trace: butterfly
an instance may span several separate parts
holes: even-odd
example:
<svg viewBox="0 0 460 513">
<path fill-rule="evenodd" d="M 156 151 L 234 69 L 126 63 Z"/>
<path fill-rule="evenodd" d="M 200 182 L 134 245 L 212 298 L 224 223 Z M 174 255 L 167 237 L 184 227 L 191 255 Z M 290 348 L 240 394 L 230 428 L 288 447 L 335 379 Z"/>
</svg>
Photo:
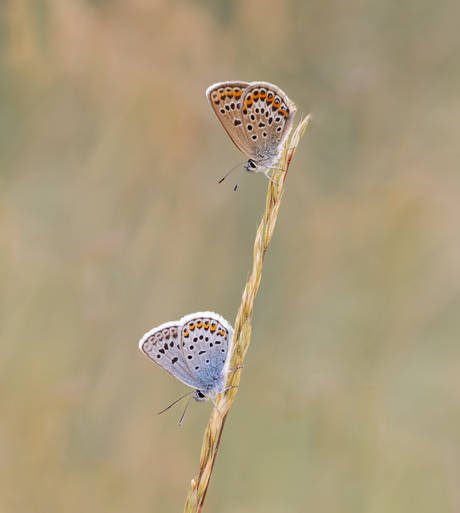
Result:
<svg viewBox="0 0 460 513">
<path fill-rule="evenodd" d="M 181 424 L 190 400 L 204 401 L 225 391 L 232 350 L 234 330 L 228 322 L 217 313 L 207 311 L 190 314 L 177 321 L 168 322 L 152 329 L 143 336 L 139 343 L 139 347 L 144 354 L 163 369 L 185 384 L 195 389 L 194 395 L 190 399 L 185 409 L 179 424 Z M 178 401 L 174 403 L 160 413 L 164 412 Z"/>
<path fill-rule="evenodd" d="M 242 168 L 249 172 L 262 172 L 273 182 L 268 173 L 280 157 L 283 147 L 291 129 L 296 107 L 283 91 L 276 86 L 265 82 L 255 82 L 249 83 L 238 81 L 215 83 L 207 89 L 206 94 L 212 109 L 234 143 L 249 159 Z M 234 190 L 236 191 L 242 170 Z M 223 181 L 234 168 L 218 183 Z"/>
</svg>

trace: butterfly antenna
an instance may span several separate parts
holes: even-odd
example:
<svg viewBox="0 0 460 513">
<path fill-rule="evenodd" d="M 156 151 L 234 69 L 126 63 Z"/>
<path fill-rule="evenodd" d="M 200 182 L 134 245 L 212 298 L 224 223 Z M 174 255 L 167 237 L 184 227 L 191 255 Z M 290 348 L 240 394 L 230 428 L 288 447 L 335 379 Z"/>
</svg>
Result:
<svg viewBox="0 0 460 513">
<path fill-rule="evenodd" d="M 187 396 L 195 392 L 192 391 L 184 395 L 175 401 L 173 403 L 163 410 L 159 412 L 158 411 L 158 415 L 163 413 L 169 409 L 178 402 Z"/>
<path fill-rule="evenodd" d="M 222 183 L 229 174 L 238 167 L 246 163 L 247 162 L 243 162 L 237 165 L 233 168 L 218 182 L 219 184 Z"/>
<path fill-rule="evenodd" d="M 245 168 L 242 168 L 239 175 L 237 182 L 234 188 L 234 192 L 236 192 L 241 176 L 244 169 Z"/>
<path fill-rule="evenodd" d="M 194 396 L 192 396 L 188 401 L 185 408 L 183 413 L 179 422 L 179 426 L 181 425 L 185 416 L 185 414 L 190 403 Z M 188 393 L 187 395 L 189 395 Z"/>
</svg>

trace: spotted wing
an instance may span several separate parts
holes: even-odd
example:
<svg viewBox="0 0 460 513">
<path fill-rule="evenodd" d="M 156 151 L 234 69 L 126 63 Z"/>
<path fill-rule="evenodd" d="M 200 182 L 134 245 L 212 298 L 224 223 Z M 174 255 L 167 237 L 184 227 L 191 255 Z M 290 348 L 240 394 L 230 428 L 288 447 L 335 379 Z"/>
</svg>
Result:
<svg viewBox="0 0 460 513">
<path fill-rule="evenodd" d="M 197 388 L 197 385 L 182 352 L 180 343 L 181 329 L 179 322 L 169 322 L 151 330 L 143 336 L 139 343 L 139 347 L 143 353 L 162 368 L 185 384 L 193 388 Z"/>
<path fill-rule="evenodd" d="M 210 104 L 217 117 L 236 146 L 241 151 L 251 159 L 252 155 L 251 147 L 246 128 L 243 122 L 243 116 L 242 111 L 244 90 L 250 85 L 246 82 L 234 81 L 217 83 L 209 87 L 206 92 L 207 97 Z"/>
<path fill-rule="evenodd" d="M 202 312 L 185 317 L 181 321 L 182 325 L 182 350 L 185 359 L 190 369 L 201 383 L 201 390 L 210 388 L 211 383 L 215 385 L 225 377 L 222 383 L 225 383 L 230 361 L 233 336 L 233 330 L 229 323 L 218 314 L 211 312 Z"/>
<path fill-rule="evenodd" d="M 245 89 L 242 101 L 242 109 L 244 125 L 252 142 L 253 153 L 251 157 L 255 160 L 277 156 L 291 129 L 296 108 L 283 91 L 276 86 L 265 82 L 253 82 Z"/>
</svg>

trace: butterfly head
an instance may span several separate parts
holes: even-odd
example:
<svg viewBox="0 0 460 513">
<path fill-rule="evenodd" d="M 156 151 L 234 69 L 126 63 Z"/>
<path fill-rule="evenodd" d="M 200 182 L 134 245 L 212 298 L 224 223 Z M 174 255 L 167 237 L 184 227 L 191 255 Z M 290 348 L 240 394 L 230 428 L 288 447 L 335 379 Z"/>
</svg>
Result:
<svg viewBox="0 0 460 513">
<path fill-rule="evenodd" d="M 197 389 L 194 394 L 193 397 L 196 401 L 201 402 L 206 401 L 208 398 L 209 400 L 209 395 L 207 395 L 202 391 Z"/>
</svg>

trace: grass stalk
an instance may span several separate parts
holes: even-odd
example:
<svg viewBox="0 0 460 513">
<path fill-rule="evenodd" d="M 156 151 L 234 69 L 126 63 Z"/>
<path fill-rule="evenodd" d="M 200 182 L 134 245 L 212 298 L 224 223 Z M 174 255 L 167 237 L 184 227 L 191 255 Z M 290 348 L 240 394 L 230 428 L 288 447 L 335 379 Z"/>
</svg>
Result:
<svg viewBox="0 0 460 513">
<path fill-rule="evenodd" d="M 250 342 L 251 332 L 251 318 L 254 302 L 260 283 L 264 258 L 274 231 L 284 185 L 292 158 L 299 142 L 308 124 L 309 115 L 300 122 L 300 123 L 286 144 L 287 151 L 283 152 L 279 165 L 287 171 L 276 169 L 272 176 L 277 185 L 269 181 L 265 211 L 255 237 L 253 269 L 245 287 L 235 323 L 234 341 L 231 370 L 242 366 Z M 226 419 L 237 393 L 238 388 L 231 388 L 218 396 L 216 403 L 218 410 L 214 408 L 204 435 L 200 459 L 199 476 L 191 481 L 191 488 L 186 500 L 184 513 L 197 513 L 201 512 L 206 495 Z M 229 373 L 228 387 L 239 385 L 242 369 Z"/>
</svg>

